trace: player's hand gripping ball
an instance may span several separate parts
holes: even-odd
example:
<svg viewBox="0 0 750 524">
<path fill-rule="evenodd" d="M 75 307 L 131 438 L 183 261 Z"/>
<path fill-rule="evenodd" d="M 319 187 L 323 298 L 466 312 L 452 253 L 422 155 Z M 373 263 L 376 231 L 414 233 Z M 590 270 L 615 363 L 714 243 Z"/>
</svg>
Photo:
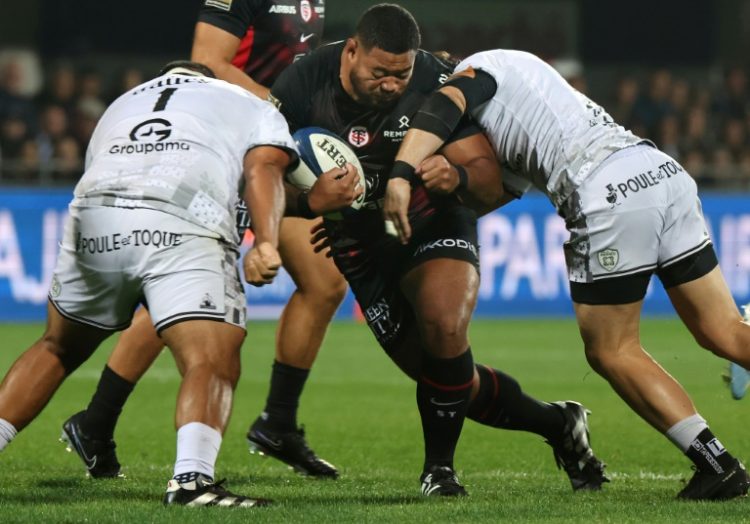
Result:
<svg viewBox="0 0 750 524">
<path fill-rule="evenodd" d="M 361 194 L 354 199 L 349 205 L 338 211 L 325 214 L 326 219 L 341 220 L 344 215 L 355 212 L 360 209 L 365 199 L 365 177 L 360 163 L 354 151 L 337 135 L 327 130 L 317 127 L 307 127 L 298 130 L 293 135 L 300 154 L 300 161 L 297 167 L 286 175 L 286 180 L 291 184 L 300 189 L 309 190 L 322 174 L 336 168 L 344 168 L 347 162 L 355 167 L 358 180 L 355 185 L 362 188 Z"/>
</svg>

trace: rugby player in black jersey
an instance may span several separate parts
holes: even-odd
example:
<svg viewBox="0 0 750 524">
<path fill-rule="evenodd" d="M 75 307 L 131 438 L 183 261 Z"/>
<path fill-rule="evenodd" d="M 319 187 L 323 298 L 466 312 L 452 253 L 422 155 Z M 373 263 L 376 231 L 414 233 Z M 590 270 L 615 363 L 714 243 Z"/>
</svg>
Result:
<svg viewBox="0 0 750 524">
<path fill-rule="evenodd" d="M 346 283 L 331 261 L 313 252 L 309 244 L 310 221 L 299 218 L 284 218 L 281 225 L 279 248 L 284 265 L 297 286 L 280 319 L 270 389 L 264 411 L 253 424 L 248 434 L 251 444 L 294 467 L 297 471 L 310 476 L 336 478 L 337 469 L 318 457 L 307 445 L 302 430 L 297 428 L 296 414 L 300 395 L 325 334 L 328 325 L 346 292 Z M 196 25 L 192 60 L 209 66 L 219 78 L 235 83 L 265 99 L 270 85 L 282 71 L 298 57 L 308 52 L 319 43 L 324 24 L 324 0 L 205 0 Z M 157 335 L 145 310 L 141 310 L 135 317 L 132 325 L 120 338 L 105 368 L 96 391 L 87 409 L 72 416 L 63 426 L 68 438 L 76 440 L 75 450 L 97 458 L 93 466 L 84 460 L 92 477 L 117 477 L 120 471 L 113 438 L 114 428 L 123 406 L 134 385 L 152 363 L 161 350 L 163 342 Z M 238 222 L 248 215 L 240 210 Z"/>
<path fill-rule="evenodd" d="M 473 362 L 466 332 L 476 300 L 479 279 L 476 215 L 458 200 L 470 201 L 475 209 L 493 209 L 501 196 L 500 171 L 491 148 L 478 127 L 465 119 L 449 139 L 432 166 L 435 176 L 445 180 L 444 191 L 427 192 L 420 183 L 414 185 L 408 215 L 414 231 L 410 242 L 404 246 L 385 232 L 380 208 L 391 166 L 411 120 L 423 101 L 450 73 L 452 67 L 418 48 L 420 40 L 419 28 L 409 12 L 394 4 L 378 4 L 365 12 L 352 39 L 322 47 L 288 67 L 271 88 L 271 95 L 293 129 L 315 125 L 331 130 L 351 144 L 366 173 L 366 201 L 361 210 L 338 221 L 326 220 L 325 227 L 333 258 L 353 289 L 371 330 L 390 358 L 417 383 L 417 402 L 421 416 L 425 443 L 425 461 L 421 478 L 423 494 L 451 496 L 466 494 L 453 469 L 454 451 L 466 416 L 489 426 L 530 431 L 543 436 L 552 447 L 557 463 L 565 468 L 574 489 L 597 489 L 607 480 L 588 443 L 587 411 L 577 402 L 544 403 L 527 396 L 513 378 L 497 370 Z M 498 188 L 497 192 L 471 192 L 477 186 Z M 298 195 L 298 210 L 305 209 L 305 193 Z"/>
</svg>

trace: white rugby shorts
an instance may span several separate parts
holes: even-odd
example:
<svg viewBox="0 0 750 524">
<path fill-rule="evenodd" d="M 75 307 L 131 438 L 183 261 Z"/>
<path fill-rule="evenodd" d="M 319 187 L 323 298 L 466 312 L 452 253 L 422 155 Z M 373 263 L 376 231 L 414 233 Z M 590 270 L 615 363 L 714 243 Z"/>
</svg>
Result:
<svg viewBox="0 0 750 524">
<path fill-rule="evenodd" d="M 560 210 L 571 234 L 569 241 L 565 243 L 565 254 L 570 282 L 588 283 L 666 268 L 702 250 L 711 244 L 694 180 L 674 159 L 653 147 L 642 144 L 623 149 L 611 155 L 595 170 L 563 205 Z"/>
<path fill-rule="evenodd" d="M 237 268 L 238 251 L 210 231 L 162 211 L 111 207 L 71 207 L 50 289 L 49 298 L 58 311 L 67 318 L 107 330 L 122 330 L 130 324 L 135 309 L 140 302 L 147 306 L 157 332 L 180 321 L 202 319 L 227 322 L 245 329 L 246 303 Z"/>
</svg>

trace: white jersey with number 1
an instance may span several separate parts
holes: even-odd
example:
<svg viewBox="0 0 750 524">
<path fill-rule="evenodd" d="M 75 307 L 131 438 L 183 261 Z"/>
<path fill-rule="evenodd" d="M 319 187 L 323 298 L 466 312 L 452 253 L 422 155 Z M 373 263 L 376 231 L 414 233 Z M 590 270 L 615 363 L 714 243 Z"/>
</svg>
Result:
<svg viewBox="0 0 750 524">
<path fill-rule="evenodd" d="M 474 115 L 484 129 L 505 169 L 503 173 L 504 183 L 509 190 L 519 195 L 533 186 L 545 193 L 558 208 L 573 192 L 593 169 L 612 153 L 642 140 L 614 122 L 601 107 L 573 88 L 549 65 L 534 55 L 525 52 L 510 50 L 492 50 L 475 54 L 462 61 L 456 68 L 456 73 L 472 67 L 492 75 L 497 83 L 497 90 L 492 99 L 475 110 Z"/>
<path fill-rule="evenodd" d="M 91 139 L 86 160 L 86 172 L 75 189 L 75 199 L 71 205 L 79 207 L 100 206 L 153 209 L 172 214 L 210 231 L 230 242 L 238 242 L 235 224 L 235 211 L 243 170 L 243 157 L 249 149 L 264 144 L 297 151 L 285 120 L 273 106 L 241 88 L 220 80 L 177 74 L 167 74 L 140 85 L 118 98 L 103 115 Z"/>
</svg>

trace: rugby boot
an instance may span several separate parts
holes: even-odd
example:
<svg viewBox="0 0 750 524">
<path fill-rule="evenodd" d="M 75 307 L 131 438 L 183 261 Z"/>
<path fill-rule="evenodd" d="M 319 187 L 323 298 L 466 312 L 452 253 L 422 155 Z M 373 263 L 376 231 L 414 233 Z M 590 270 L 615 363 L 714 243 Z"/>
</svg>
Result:
<svg viewBox="0 0 750 524">
<path fill-rule="evenodd" d="M 99 440 L 89 437 L 81 428 L 81 422 L 85 414 L 85 410 L 75 414 L 65 421 L 62 427 L 61 441 L 67 444 L 67 452 L 75 451 L 85 465 L 88 475 L 94 478 L 113 478 L 124 477 L 120 472 L 121 467 L 115 452 L 116 445 L 113 439 Z"/>
<path fill-rule="evenodd" d="M 739 460 L 735 459 L 731 467 L 719 475 L 713 471 L 707 472 L 696 469 L 694 474 L 685 487 L 678 493 L 677 498 L 688 500 L 723 500 L 746 496 L 750 485 L 750 478 L 743 465 Z"/>
<path fill-rule="evenodd" d="M 335 479 L 339 476 L 335 466 L 316 455 L 306 442 L 304 430 L 302 427 L 289 431 L 278 431 L 270 428 L 259 417 L 251 426 L 247 434 L 247 438 L 251 453 L 257 453 L 275 458 L 287 464 L 300 474 L 312 477 L 326 479 Z"/>
<path fill-rule="evenodd" d="M 234 508 L 241 507 L 246 508 L 268 506 L 272 500 L 257 498 L 253 498 L 235 494 L 225 489 L 222 485 L 225 479 L 214 483 L 210 478 L 200 475 L 194 480 L 189 482 L 181 483 L 174 479 L 169 480 L 163 502 L 166 505 L 181 505 L 194 507 L 205 506 L 213 506 Z"/>
<path fill-rule="evenodd" d="M 422 494 L 426 496 L 466 496 L 468 495 L 465 489 L 460 483 L 454 470 L 447 466 L 433 466 L 427 471 L 423 472 L 420 478 Z"/>
<path fill-rule="evenodd" d="M 590 411 L 584 408 L 580 403 L 572 401 L 561 401 L 552 403 L 561 410 L 566 422 L 561 435 L 558 439 L 546 441 L 552 448 L 558 468 L 563 469 L 569 477 L 573 490 L 597 490 L 601 489 L 602 484 L 609 481 L 604 472 L 605 464 L 596 458 L 590 445 L 589 437 L 588 418 Z"/>
</svg>

